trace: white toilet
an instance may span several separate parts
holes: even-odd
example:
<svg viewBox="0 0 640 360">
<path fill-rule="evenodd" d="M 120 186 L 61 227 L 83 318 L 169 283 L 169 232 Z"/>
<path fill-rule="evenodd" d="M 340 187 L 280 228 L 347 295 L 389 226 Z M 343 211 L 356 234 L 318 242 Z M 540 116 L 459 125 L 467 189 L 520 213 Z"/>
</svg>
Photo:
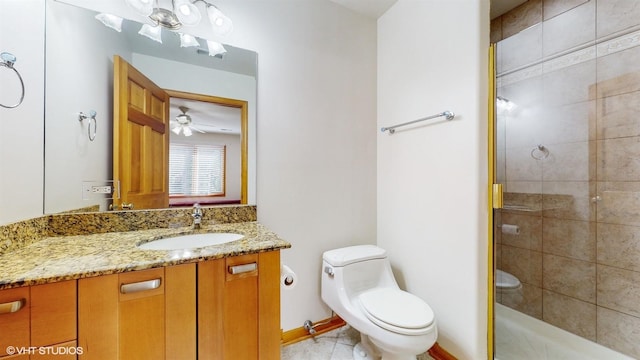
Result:
<svg viewBox="0 0 640 360">
<path fill-rule="evenodd" d="M 524 300 L 523 287 L 519 279 L 516 276 L 496 268 L 495 279 L 497 301 L 505 305 L 513 307 L 523 303 Z"/>
<path fill-rule="evenodd" d="M 417 355 L 425 352 L 435 343 L 437 336 L 436 321 L 432 310 L 423 300 L 407 292 L 400 290 L 393 275 L 384 249 L 371 245 L 359 245 L 331 250 L 323 253 L 322 284 L 321 292 L 323 301 L 336 313 L 349 324 L 361 333 L 361 342 L 354 347 L 354 359 L 415 360 Z"/>
</svg>

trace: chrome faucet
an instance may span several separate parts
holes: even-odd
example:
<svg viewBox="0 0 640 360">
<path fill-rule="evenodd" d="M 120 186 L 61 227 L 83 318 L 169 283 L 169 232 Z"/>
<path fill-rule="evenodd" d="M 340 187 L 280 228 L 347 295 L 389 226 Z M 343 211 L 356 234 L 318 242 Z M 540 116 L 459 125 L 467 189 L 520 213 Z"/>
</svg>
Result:
<svg viewBox="0 0 640 360">
<path fill-rule="evenodd" d="M 198 203 L 194 204 L 192 216 L 194 220 L 193 225 L 194 229 L 200 229 L 201 225 L 201 221 L 203 216 L 203 211 Z"/>
</svg>

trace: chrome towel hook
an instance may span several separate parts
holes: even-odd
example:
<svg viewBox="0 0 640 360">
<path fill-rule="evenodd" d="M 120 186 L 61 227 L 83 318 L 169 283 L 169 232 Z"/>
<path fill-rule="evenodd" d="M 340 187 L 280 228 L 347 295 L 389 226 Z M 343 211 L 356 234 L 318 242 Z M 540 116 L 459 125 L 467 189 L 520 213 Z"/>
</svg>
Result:
<svg viewBox="0 0 640 360">
<path fill-rule="evenodd" d="M 22 90 L 20 98 L 17 104 L 13 105 L 5 105 L 0 103 L 0 106 L 6 108 L 14 108 L 20 105 L 23 101 L 25 93 L 25 88 L 23 80 L 20 74 L 17 69 L 15 69 L 14 65 L 17 60 L 13 54 L 6 52 L 2 52 L 0 55 L 0 66 L 2 66 L 12 70 L 16 73 L 20 82 Z"/>
<path fill-rule="evenodd" d="M 97 114 L 95 110 L 90 110 L 88 114 L 86 114 L 82 112 L 79 113 L 79 119 L 77 119 L 81 122 L 86 119 L 89 119 L 88 128 L 88 136 L 90 141 L 94 141 L 96 136 L 97 130 L 97 123 L 96 116 Z M 93 132 L 91 132 L 91 125 L 93 121 Z"/>
</svg>

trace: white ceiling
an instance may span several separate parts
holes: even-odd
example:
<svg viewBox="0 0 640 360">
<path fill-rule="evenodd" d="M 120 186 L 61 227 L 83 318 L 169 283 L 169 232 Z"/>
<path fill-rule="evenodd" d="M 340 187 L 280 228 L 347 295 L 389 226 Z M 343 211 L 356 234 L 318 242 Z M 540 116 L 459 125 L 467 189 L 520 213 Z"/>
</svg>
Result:
<svg viewBox="0 0 640 360">
<path fill-rule="evenodd" d="M 219 105 L 213 103 L 177 98 L 170 98 L 170 119 L 173 120 L 178 115 L 182 113 L 178 107 L 185 106 L 190 109 L 186 113 L 191 117 L 193 127 L 209 133 L 219 133 L 239 135 L 241 132 L 241 109 Z"/>
<path fill-rule="evenodd" d="M 396 0 L 329 0 L 354 11 L 375 19 L 379 18 L 383 14 L 398 1 Z M 528 0 L 491 0 L 490 18 L 492 19 L 505 13 L 510 10 L 527 1 Z"/>
<path fill-rule="evenodd" d="M 394 4 L 398 1 L 396 0 L 329 0 L 350 9 L 356 12 L 375 19 L 379 18 L 383 14 Z"/>
</svg>

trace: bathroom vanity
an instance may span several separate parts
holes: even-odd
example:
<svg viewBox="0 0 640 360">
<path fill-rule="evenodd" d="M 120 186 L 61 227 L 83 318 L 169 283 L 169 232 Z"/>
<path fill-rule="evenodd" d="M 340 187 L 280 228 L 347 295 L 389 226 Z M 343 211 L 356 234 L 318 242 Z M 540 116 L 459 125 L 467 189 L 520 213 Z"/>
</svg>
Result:
<svg viewBox="0 0 640 360">
<path fill-rule="evenodd" d="M 280 355 L 279 300 L 279 250 L 199 262 L 83 279 L 78 279 L 78 345 L 86 350 L 83 359 L 278 359 Z M 256 264 L 256 269 L 247 273 L 230 274 L 228 269 L 241 264 Z"/>
<path fill-rule="evenodd" d="M 280 359 L 280 250 L 291 246 L 256 221 L 211 224 L 196 231 L 189 227 L 159 228 L 78 235 L 49 236 L 4 251 L 0 256 L 0 359 L 49 359 L 55 350 L 54 359 L 181 359 Z M 195 234 L 229 232 L 244 234 L 242 239 L 215 246 L 168 251 L 142 250 L 137 246 L 144 242 L 196 232 Z M 49 219 L 47 223 L 55 228 L 56 219 Z M 74 215 L 64 220 L 70 225 Z"/>
</svg>

